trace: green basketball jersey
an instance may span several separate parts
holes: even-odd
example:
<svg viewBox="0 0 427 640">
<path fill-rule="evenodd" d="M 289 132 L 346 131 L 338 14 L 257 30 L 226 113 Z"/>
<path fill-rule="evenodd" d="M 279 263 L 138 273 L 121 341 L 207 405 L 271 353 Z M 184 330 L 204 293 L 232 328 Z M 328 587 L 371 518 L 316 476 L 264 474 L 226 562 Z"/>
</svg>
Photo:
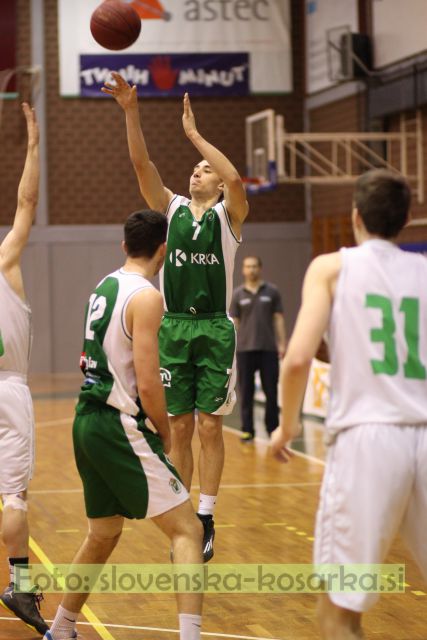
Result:
<svg viewBox="0 0 427 640">
<path fill-rule="evenodd" d="M 233 285 L 232 283 L 235 254 L 240 242 L 234 235 L 226 208 L 225 203 L 220 202 L 212 208 L 205 211 L 200 221 L 196 221 L 189 207 L 190 201 L 182 196 L 174 195 L 168 207 L 167 214 L 169 224 L 167 243 L 167 252 L 164 266 L 160 274 L 160 284 L 167 311 L 175 313 L 190 313 L 194 314 L 222 312 L 227 314 L 231 299 Z"/>
<path fill-rule="evenodd" d="M 134 295 L 142 289 L 153 286 L 141 275 L 120 269 L 106 277 L 99 283 L 90 298 L 86 308 L 85 321 L 85 333 L 83 351 L 81 356 L 80 365 L 85 377 L 78 402 L 95 401 L 110 405 L 127 414 L 136 416 L 139 412 L 137 382 L 133 362 L 132 339 L 127 329 L 125 316 L 128 303 Z"/>
</svg>

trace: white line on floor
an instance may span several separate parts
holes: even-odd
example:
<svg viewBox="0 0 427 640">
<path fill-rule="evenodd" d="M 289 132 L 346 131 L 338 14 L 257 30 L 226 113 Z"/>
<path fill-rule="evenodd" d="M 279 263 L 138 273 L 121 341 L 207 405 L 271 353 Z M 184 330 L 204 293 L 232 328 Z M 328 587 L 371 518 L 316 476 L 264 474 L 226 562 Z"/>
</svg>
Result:
<svg viewBox="0 0 427 640">
<path fill-rule="evenodd" d="M 102 623 L 103 627 L 114 629 L 124 629 L 128 630 L 161 632 L 178 634 L 180 633 L 178 629 L 163 628 L 149 627 L 145 626 L 127 625 Z M 201 635 L 216 638 L 230 638 L 238 640 L 282 640 L 282 639 L 270 637 L 269 638 L 265 638 L 258 636 L 253 636 L 229 634 L 209 632 L 203 632 L 202 630 Z M 0 621 L 21 622 L 17 617 L 5 617 L 0 616 Z M 78 626 L 88 626 L 93 627 L 100 626 L 95 623 L 85 622 L 78 622 Z M 51 623 L 53 620 L 45 619 L 47 623 Z"/>
<path fill-rule="evenodd" d="M 247 484 L 222 484 L 220 488 L 222 489 L 244 489 L 251 488 L 255 489 L 272 488 L 305 487 L 316 486 L 320 486 L 321 482 L 298 482 L 294 483 L 269 483 Z M 65 494 L 82 493 L 82 489 L 76 489 L 59 489 L 31 490 L 30 493 L 35 495 L 54 494 Z M 191 489 L 197 491 L 201 488 L 196 485 Z"/>
</svg>

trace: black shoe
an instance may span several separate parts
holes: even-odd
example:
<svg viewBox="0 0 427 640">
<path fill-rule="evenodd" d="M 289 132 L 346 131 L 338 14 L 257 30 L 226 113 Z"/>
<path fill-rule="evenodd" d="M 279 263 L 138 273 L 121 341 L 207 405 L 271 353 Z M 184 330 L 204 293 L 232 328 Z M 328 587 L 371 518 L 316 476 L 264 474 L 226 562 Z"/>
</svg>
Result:
<svg viewBox="0 0 427 640">
<path fill-rule="evenodd" d="M 203 547 L 202 545 L 203 553 L 203 560 L 206 564 L 214 555 L 213 544 L 215 536 L 214 521 L 212 515 L 204 515 L 197 513 L 197 515 L 202 522 L 204 531 L 203 536 Z"/>
<path fill-rule="evenodd" d="M 244 431 L 240 439 L 242 443 L 246 443 L 251 442 L 253 441 L 255 437 L 253 433 L 245 432 Z"/>
<path fill-rule="evenodd" d="M 43 596 L 35 585 L 30 592 L 20 592 L 14 591 L 14 586 L 12 582 L 0 596 L 0 604 L 13 613 L 30 627 L 39 633 L 43 636 L 47 632 L 49 628 L 39 613 L 40 607 L 40 603 L 43 598 Z"/>
</svg>

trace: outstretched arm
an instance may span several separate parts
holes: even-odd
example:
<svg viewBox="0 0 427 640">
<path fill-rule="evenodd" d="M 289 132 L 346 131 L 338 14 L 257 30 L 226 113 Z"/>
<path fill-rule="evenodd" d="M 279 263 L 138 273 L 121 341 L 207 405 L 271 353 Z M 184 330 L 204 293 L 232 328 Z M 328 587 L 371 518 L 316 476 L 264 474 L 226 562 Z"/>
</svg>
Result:
<svg viewBox="0 0 427 640">
<path fill-rule="evenodd" d="M 165 212 L 173 193 L 165 187 L 156 167 L 150 159 L 140 122 L 137 97 L 137 89 L 135 85 L 131 87 L 118 73 L 111 72 L 116 84 L 106 83 L 101 90 L 105 93 L 114 97 L 125 113 L 128 145 L 130 157 L 137 177 L 141 193 L 149 207 L 158 211 Z"/>
<path fill-rule="evenodd" d="M 224 154 L 201 136 L 197 129 L 194 115 L 192 111 L 190 100 L 187 92 L 184 97 L 183 127 L 186 134 L 189 139 L 198 150 L 204 159 L 208 162 L 212 169 L 224 182 L 225 187 L 224 192 L 228 212 L 229 212 L 234 231 L 238 230 L 238 235 L 240 235 L 240 228 L 248 213 L 248 204 L 246 200 L 246 193 L 240 176 L 237 170 Z"/>
<path fill-rule="evenodd" d="M 289 461 L 290 452 L 285 445 L 298 434 L 300 411 L 305 391 L 311 362 L 315 355 L 329 321 L 337 277 L 341 266 L 341 258 L 339 252 L 318 257 L 311 264 L 307 271 L 303 285 L 302 304 L 281 370 L 280 383 L 282 406 L 280 425 L 272 434 L 272 452 L 278 460 L 285 462 Z"/>
<path fill-rule="evenodd" d="M 27 242 L 34 219 L 38 200 L 40 167 L 39 162 L 39 131 L 34 109 L 27 104 L 23 102 L 22 107 L 27 123 L 27 132 L 28 138 L 26 159 L 17 194 L 17 207 L 12 228 L 0 246 L 0 268 L 12 286 L 21 297 L 23 297 L 22 277 L 20 273 L 20 259 Z"/>
</svg>

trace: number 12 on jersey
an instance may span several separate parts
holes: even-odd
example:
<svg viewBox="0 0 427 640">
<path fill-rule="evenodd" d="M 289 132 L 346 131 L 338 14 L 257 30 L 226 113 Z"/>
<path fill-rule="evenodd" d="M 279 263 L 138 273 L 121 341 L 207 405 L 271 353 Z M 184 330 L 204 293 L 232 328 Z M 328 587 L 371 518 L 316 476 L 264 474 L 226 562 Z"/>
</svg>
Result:
<svg viewBox="0 0 427 640">
<path fill-rule="evenodd" d="M 382 360 L 371 359 L 371 366 L 374 374 L 384 374 L 392 376 L 398 374 L 399 366 L 395 336 L 396 330 L 396 322 L 393 312 L 392 300 L 385 296 L 374 294 L 366 294 L 365 307 L 381 310 L 383 326 L 371 329 L 370 336 L 371 341 L 375 343 L 380 342 L 384 344 L 384 356 Z M 402 319 L 407 352 L 407 357 L 403 365 L 403 371 L 405 378 L 422 380 L 426 379 L 426 368 L 420 360 L 419 349 L 419 333 L 420 325 L 419 302 L 418 298 L 403 297 L 398 311 L 403 315 Z"/>
<path fill-rule="evenodd" d="M 86 320 L 85 335 L 85 339 L 90 340 L 94 340 L 94 330 L 90 327 L 94 321 L 102 318 L 105 312 L 107 301 L 104 296 L 98 296 L 95 293 L 90 296 Z"/>
</svg>

